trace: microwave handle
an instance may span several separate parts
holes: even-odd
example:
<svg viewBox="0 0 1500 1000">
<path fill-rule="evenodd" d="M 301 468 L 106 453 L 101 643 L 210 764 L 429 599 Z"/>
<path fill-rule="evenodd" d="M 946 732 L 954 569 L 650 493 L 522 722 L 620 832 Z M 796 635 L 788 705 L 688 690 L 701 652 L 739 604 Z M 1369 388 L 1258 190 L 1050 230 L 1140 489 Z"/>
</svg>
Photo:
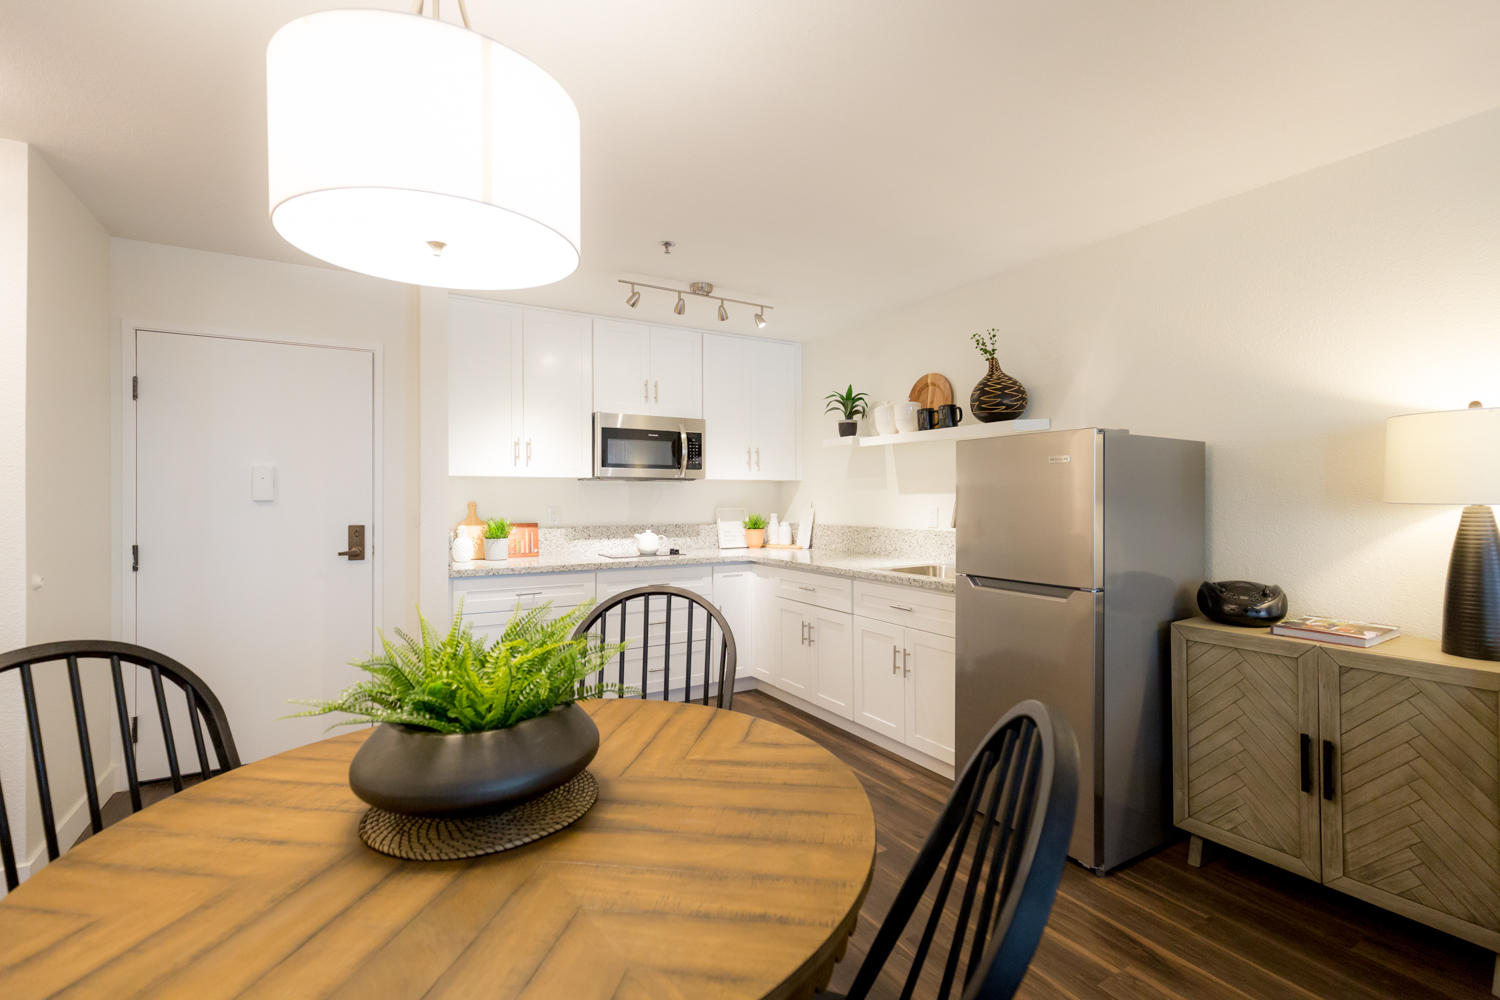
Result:
<svg viewBox="0 0 1500 1000">
<path fill-rule="evenodd" d="M 688 446 L 687 448 L 688 435 L 685 430 L 679 430 L 680 437 L 678 445 L 680 458 L 678 478 L 686 478 L 688 458 Z"/>
</svg>

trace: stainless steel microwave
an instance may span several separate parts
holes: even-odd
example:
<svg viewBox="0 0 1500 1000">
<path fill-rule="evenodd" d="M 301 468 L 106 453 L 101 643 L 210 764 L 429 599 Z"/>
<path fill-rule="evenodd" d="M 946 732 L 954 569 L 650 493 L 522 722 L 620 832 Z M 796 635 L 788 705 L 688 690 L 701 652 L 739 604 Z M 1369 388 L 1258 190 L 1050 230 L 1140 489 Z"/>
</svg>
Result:
<svg viewBox="0 0 1500 1000">
<path fill-rule="evenodd" d="M 704 439 L 705 423 L 702 419 L 596 412 L 594 416 L 593 455 L 593 477 L 597 479 L 677 480 L 704 479 Z"/>
</svg>

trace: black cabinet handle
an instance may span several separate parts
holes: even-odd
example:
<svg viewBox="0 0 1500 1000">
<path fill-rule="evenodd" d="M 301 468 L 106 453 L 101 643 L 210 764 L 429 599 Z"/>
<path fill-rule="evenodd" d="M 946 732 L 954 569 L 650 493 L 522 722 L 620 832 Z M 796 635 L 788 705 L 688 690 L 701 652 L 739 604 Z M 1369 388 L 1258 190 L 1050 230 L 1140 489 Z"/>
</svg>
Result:
<svg viewBox="0 0 1500 1000">
<path fill-rule="evenodd" d="M 1335 748 L 1331 741 L 1325 740 L 1322 743 L 1322 794 L 1324 799 L 1331 801 L 1335 798 L 1334 769 L 1334 758 Z"/>
<path fill-rule="evenodd" d="M 1312 753 L 1311 748 L 1312 739 L 1309 734 L 1304 733 L 1300 735 L 1300 758 L 1301 792 L 1310 793 L 1313 787 Z"/>
</svg>

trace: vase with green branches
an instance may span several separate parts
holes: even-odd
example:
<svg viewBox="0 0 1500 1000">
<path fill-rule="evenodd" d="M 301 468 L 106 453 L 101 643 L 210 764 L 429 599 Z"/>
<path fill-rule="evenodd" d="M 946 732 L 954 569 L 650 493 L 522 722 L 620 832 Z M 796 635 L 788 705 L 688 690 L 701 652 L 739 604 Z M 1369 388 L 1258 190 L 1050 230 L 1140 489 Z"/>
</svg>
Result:
<svg viewBox="0 0 1500 1000">
<path fill-rule="evenodd" d="M 500 561 L 508 558 L 509 537 L 512 529 L 511 522 L 503 518 L 486 519 L 484 530 L 484 557 L 486 561 Z"/>
<path fill-rule="evenodd" d="M 357 753 L 350 769 L 351 788 L 364 800 L 387 811 L 420 815 L 446 815 L 506 809 L 569 781 L 585 768 L 598 748 L 598 731 L 578 700 L 639 692 L 602 681 L 604 666 L 626 647 L 595 635 L 573 638 L 573 631 L 591 609 L 585 604 L 553 619 L 550 602 L 516 615 L 493 642 L 474 634 L 463 621 L 461 608 L 444 634 L 422 618 L 417 637 L 396 628 L 391 639 L 382 632 L 380 653 L 353 665 L 369 675 L 332 699 L 296 702 L 309 707 L 297 716 L 344 715 L 334 726 L 379 723 Z"/>
<path fill-rule="evenodd" d="M 1025 410 L 1028 400 L 1026 388 L 1021 382 L 1001 369 L 997 356 L 998 329 L 990 328 L 980 333 L 971 333 L 971 340 L 987 362 L 987 371 L 973 389 L 970 399 L 970 413 L 985 423 L 1019 418 Z"/>
<path fill-rule="evenodd" d="M 856 436 L 858 429 L 858 419 L 868 412 L 867 394 L 861 392 L 857 393 L 853 390 L 852 383 L 842 392 L 832 392 L 825 396 L 826 403 L 825 413 L 836 412 L 841 414 L 842 418 L 839 422 L 839 436 L 844 437 Z"/>
</svg>

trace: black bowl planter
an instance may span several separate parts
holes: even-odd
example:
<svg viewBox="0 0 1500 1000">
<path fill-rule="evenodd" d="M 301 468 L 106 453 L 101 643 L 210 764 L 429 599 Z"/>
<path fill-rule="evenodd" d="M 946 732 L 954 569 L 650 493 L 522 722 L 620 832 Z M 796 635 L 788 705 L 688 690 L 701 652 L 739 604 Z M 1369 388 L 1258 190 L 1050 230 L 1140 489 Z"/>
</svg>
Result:
<svg viewBox="0 0 1500 1000">
<path fill-rule="evenodd" d="M 840 437 L 851 437 L 856 436 L 858 429 L 858 421 L 854 420 L 840 420 L 838 423 L 838 432 Z"/>
<path fill-rule="evenodd" d="M 358 751 L 350 767 L 349 783 L 357 796 L 379 809 L 409 815 L 447 817 L 494 813 L 513 808 L 571 780 L 586 768 L 599 749 L 599 733 L 589 714 L 572 702 L 509 728 L 466 734 L 441 734 L 394 724 L 380 724 Z"/>
</svg>

